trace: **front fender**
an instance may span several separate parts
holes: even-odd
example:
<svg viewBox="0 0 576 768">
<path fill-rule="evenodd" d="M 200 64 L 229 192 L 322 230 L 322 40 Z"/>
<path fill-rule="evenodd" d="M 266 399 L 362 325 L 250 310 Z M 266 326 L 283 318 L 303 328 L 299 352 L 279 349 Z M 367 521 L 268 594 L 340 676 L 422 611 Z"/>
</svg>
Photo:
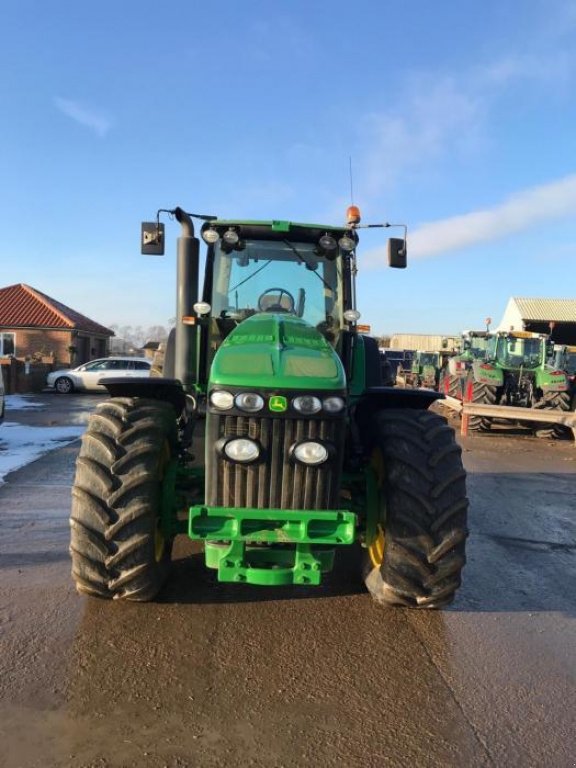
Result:
<svg viewBox="0 0 576 768">
<path fill-rule="evenodd" d="M 474 381 L 479 383 L 497 387 L 502 387 L 504 382 L 504 375 L 502 370 L 488 363 L 480 361 L 475 361 L 472 365 L 472 370 Z"/>
<path fill-rule="evenodd" d="M 137 397 L 170 402 L 179 416 L 186 408 L 186 395 L 179 380 L 152 376 L 139 378 L 121 377 L 112 377 L 102 380 L 101 384 L 105 386 L 111 397 Z"/>
<path fill-rule="evenodd" d="M 561 392 L 568 391 L 570 388 L 568 377 L 564 372 L 548 370 L 537 370 L 535 378 L 536 387 L 540 389 L 544 392 Z"/>
</svg>

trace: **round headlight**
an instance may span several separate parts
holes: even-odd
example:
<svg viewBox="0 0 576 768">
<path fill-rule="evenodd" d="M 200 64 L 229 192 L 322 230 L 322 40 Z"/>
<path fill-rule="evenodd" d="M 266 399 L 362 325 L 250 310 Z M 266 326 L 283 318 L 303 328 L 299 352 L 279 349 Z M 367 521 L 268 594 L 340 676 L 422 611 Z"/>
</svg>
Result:
<svg viewBox="0 0 576 768">
<path fill-rule="evenodd" d="M 317 413 L 322 409 L 322 404 L 319 398 L 312 396 L 305 395 L 296 397 L 292 402 L 293 408 L 300 413 L 308 415 Z"/>
<path fill-rule="evenodd" d="M 241 393 L 235 396 L 235 401 L 236 407 L 243 411 L 252 412 L 260 411 L 264 406 L 264 400 L 258 393 Z"/>
<path fill-rule="evenodd" d="M 193 306 L 194 311 L 199 315 L 204 315 L 208 314 L 211 310 L 211 305 L 207 302 L 196 302 Z"/>
<path fill-rule="evenodd" d="M 356 245 L 356 241 L 352 238 L 345 234 L 338 242 L 341 250 L 347 253 L 351 252 L 355 249 Z"/>
<path fill-rule="evenodd" d="M 237 244 L 239 240 L 239 236 L 236 230 L 229 228 L 223 235 L 223 241 L 227 244 L 232 246 Z"/>
<path fill-rule="evenodd" d="M 202 237 L 205 242 L 209 244 L 212 244 L 218 241 L 220 236 L 217 230 L 213 228 L 208 228 L 202 232 Z"/>
<path fill-rule="evenodd" d="M 293 452 L 294 458 L 300 462 L 305 464 L 314 466 L 324 463 L 328 458 L 328 450 L 323 444 L 312 441 L 306 441 L 298 444 L 294 447 Z"/>
<path fill-rule="evenodd" d="M 258 444 L 250 439 L 242 438 L 237 438 L 229 441 L 224 445 L 223 450 L 227 458 L 236 462 L 247 463 L 255 461 L 260 456 L 260 448 Z"/>
<path fill-rule="evenodd" d="M 345 407 L 345 403 L 342 397 L 328 397 L 323 400 L 322 406 L 325 411 L 329 413 L 336 413 L 341 411 Z"/>
<path fill-rule="evenodd" d="M 334 237 L 328 234 L 324 234 L 319 240 L 319 246 L 322 251 L 326 252 L 330 252 L 335 251 L 337 247 L 337 243 Z"/>
<path fill-rule="evenodd" d="M 346 310 L 343 314 L 345 320 L 350 323 L 356 322 L 361 317 L 361 313 L 359 311 L 350 309 L 352 310 Z"/>
<path fill-rule="evenodd" d="M 232 408 L 234 404 L 234 397 L 232 393 L 225 391 L 216 391 L 211 393 L 210 398 L 210 403 L 216 408 L 220 410 L 228 410 Z"/>
</svg>

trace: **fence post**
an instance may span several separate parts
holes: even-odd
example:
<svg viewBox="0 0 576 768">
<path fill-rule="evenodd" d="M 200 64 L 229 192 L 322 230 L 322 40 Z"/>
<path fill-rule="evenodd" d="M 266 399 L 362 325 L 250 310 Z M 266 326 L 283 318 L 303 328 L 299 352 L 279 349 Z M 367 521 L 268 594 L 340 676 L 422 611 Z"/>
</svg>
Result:
<svg viewBox="0 0 576 768">
<path fill-rule="evenodd" d="M 461 423 L 461 436 L 467 437 L 468 433 L 468 426 L 469 416 L 467 412 L 465 407 L 465 403 L 462 404 Z"/>
</svg>

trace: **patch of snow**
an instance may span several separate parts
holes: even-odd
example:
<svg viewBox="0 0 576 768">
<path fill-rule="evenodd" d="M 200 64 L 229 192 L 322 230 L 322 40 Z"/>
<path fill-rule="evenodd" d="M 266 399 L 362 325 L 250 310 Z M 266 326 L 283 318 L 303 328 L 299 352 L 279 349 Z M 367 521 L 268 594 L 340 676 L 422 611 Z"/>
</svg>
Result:
<svg viewBox="0 0 576 768">
<path fill-rule="evenodd" d="M 45 403 L 36 402 L 30 399 L 34 397 L 33 395 L 28 396 L 16 395 L 9 395 L 5 397 L 6 410 L 15 409 L 20 410 L 34 408 L 43 408 Z"/>
<path fill-rule="evenodd" d="M 5 422 L 0 428 L 0 484 L 7 474 L 32 462 L 44 454 L 61 447 L 65 444 L 76 439 L 82 435 L 85 429 L 83 426 L 39 427 L 22 425 L 17 423 Z"/>
</svg>

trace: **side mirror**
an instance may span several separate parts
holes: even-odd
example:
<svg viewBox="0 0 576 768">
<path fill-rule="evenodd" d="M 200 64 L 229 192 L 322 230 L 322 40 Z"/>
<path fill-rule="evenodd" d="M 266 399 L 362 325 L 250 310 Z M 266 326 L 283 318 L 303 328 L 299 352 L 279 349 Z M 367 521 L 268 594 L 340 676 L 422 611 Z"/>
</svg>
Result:
<svg viewBox="0 0 576 768">
<path fill-rule="evenodd" d="M 407 254 L 406 241 L 401 238 L 389 238 L 387 245 L 388 263 L 391 268 L 406 268 L 407 264 Z"/>
<path fill-rule="evenodd" d="M 144 255 L 164 255 L 164 223 L 156 222 L 142 222 L 141 229 L 141 253 Z"/>
</svg>

